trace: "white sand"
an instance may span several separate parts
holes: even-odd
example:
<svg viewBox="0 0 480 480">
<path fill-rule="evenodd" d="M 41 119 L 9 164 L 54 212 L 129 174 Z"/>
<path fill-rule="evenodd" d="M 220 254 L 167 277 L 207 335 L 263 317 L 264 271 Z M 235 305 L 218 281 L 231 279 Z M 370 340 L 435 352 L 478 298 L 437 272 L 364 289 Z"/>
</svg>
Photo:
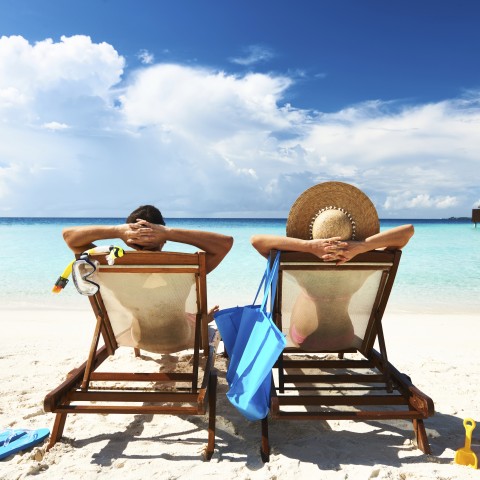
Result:
<svg viewBox="0 0 480 480">
<path fill-rule="evenodd" d="M 37 447 L 0 461 L 0 478 L 13 479 L 34 475 L 43 479 L 109 478 L 136 479 L 199 479 L 210 478 L 271 479 L 315 478 L 338 479 L 454 479 L 480 478 L 480 471 L 453 464 L 454 453 L 464 442 L 463 418 L 469 416 L 480 421 L 480 352 L 478 346 L 478 318 L 468 315 L 386 314 L 384 322 L 389 358 L 396 367 L 411 376 L 415 385 L 433 398 L 437 414 L 425 421 L 433 453 L 427 457 L 412 444 L 413 434 L 410 423 L 397 421 L 358 423 L 348 421 L 316 422 L 270 422 L 271 461 L 263 465 L 259 455 L 259 425 L 244 420 L 225 398 L 224 360 L 219 357 L 220 382 L 218 394 L 216 451 L 210 463 L 201 461 L 201 452 L 206 440 L 206 417 L 177 418 L 168 416 L 68 415 L 63 441 L 46 454 L 44 446 Z M 89 311 L 32 311 L 0 310 L 0 349 L 1 367 L 0 428 L 52 428 L 54 415 L 43 411 L 43 397 L 64 379 L 67 372 L 85 360 L 93 327 L 93 314 Z M 474 431 L 474 444 L 480 444 L 480 431 Z M 132 355 L 130 350 L 124 349 L 120 357 Z M 480 446 L 474 446 L 479 457 Z"/>
</svg>

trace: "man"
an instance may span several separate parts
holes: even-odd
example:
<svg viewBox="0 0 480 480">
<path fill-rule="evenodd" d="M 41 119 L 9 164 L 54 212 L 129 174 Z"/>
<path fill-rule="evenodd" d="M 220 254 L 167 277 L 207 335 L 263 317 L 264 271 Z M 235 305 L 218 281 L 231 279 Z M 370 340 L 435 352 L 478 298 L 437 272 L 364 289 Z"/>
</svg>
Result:
<svg viewBox="0 0 480 480">
<path fill-rule="evenodd" d="M 217 267 L 232 247 L 233 243 L 233 237 L 211 232 L 167 227 L 160 211 L 152 205 L 144 205 L 133 211 L 127 218 L 125 224 L 115 225 L 95 225 L 70 227 L 63 230 L 63 239 L 74 253 L 81 253 L 95 246 L 94 241 L 119 238 L 127 245 L 136 250 L 161 251 L 167 241 L 189 244 L 206 252 L 206 269 L 208 273 Z"/>
</svg>

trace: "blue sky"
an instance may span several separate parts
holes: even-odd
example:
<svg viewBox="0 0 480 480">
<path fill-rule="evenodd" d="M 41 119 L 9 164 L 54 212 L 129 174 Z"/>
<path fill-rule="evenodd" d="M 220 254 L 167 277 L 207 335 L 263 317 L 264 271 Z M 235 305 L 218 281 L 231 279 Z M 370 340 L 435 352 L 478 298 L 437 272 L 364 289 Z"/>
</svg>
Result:
<svg viewBox="0 0 480 480">
<path fill-rule="evenodd" d="M 439 218 L 468 215 L 480 202 L 480 32 L 480 3 L 475 0 L 444 1 L 328 0 L 165 1 L 85 0 L 81 2 L 0 0 L 0 216 L 123 216 L 140 203 L 156 203 L 166 216 L 285 216 L 296 197 L 313 184 L 331 179 L 355 184 L 371 196 L 382 218 Z"/>
</svg>

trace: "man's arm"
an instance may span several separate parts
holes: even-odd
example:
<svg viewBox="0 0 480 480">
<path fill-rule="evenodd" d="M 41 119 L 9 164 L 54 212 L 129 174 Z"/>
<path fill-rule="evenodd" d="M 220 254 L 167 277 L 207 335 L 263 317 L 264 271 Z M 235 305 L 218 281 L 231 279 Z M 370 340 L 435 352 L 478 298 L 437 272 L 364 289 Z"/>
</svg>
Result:
<svg viewBox="0 0 480 480">
<path fill-rule="evenodd" d="M 116 239 L 120 239 L 128 245 L 132 243 L 130 240 L 134 237 L 136 233 L 131 224 L 122 224 L 120 225 L 100 225 L 78 226 L 71 227 L 63 229 L 63 238 L 71 250 L 75 253 L 81 253 L 90 248 L 95 246 L 94 242 L 99 240 Z"/>
<path fill-rule="evenodd" d="M 100 226 L 92 225 L 90 226 L 78 226 L 66 228 L 62 231 L 64 240 L 72 251 L 75 253 L 81 253 L 86 250 L 95 246 L 93 242 L 98 240 L 107 239 L 118 238 L 119 236 L 117 232 L 116 226 L 98 225 Z"/>
</svg>

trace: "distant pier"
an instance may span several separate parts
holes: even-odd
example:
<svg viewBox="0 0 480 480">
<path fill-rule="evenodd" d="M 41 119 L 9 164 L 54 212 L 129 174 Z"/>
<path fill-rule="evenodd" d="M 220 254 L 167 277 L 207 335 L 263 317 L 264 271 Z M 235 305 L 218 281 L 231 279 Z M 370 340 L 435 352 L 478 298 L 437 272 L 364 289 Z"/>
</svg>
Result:
<svg viewBox="0 0 480 480">
<path fill-rule="evenodd" d="M 472 209 L 472 222 L 476 223 L 475 224 L 475 228 L 477 227 L 477 223 L 480 223 L 480 205 L 479 208 L 475 209 Z"/>
</svg>

